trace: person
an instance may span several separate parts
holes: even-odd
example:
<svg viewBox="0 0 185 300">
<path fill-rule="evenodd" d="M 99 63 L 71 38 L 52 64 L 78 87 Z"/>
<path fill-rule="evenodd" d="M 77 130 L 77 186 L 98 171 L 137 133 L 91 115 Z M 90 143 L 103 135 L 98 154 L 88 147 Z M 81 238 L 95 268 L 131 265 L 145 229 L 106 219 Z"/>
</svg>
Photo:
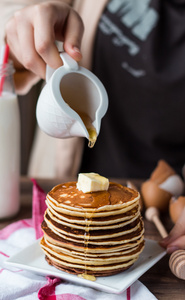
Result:
<svg viewBox="0 0 185 300">
<path fill-rule="evenodd" d="M 34 5 L 30 5 L 25 1 L 20 1 L 23 8 L 15 12 L 6 23 L 5 38 L 10 47 L 10 52 L 16 68 L 15 80 L 18 92 L 24 93 L 41 78 L 45 78 L 45 69 L 46 63 L 55 69 L 62 65 L 58 52 L 55 41 L 62 41 L 65 51 L 84 66 L 92 70 L 104 84 L 109 96 L 109 109 L 102 122 L 100 133 L 95 147 L 91 149 L 82 145 L 82 139 L 79 145 L 67 148 L 67 154 L 72 148 L 75 159 L 75 172 L 80 171 L 87 172 L 91 171 L 100 173 L 108 177 L 148 178 L 159 159 L 164 159 L 180 174 L 185 160 L 185 122 L 184 113 L 185 103 L 184 99 L 185 91 L 185 63 L 184 59 L 185 45 L 184 1 L 172 0 L 165 1 L 155 0 L 145 0 L 141 2 L 132 0 L 112 0 L 108 1 L 80 0 L 73 1 L 73 7 L 67 5 L 72 1 L 33 1 Z M 163 246 L 169 249 L 175 247 L 185 248 L 184 237 L 185 220 L 183 211 L 183 216 L 174 228 L 167 239 L 162 242 Z M 58 169 L 66 169 L 60 164 L 63 151 L 58 151 L 57 164 Z M 74 167 L 74 159 L 64 159 Z M 60 148 L 64 141 L 60 141 L 56 147 Z M 182 235 L 182 240 L 178 235 Z M 181 230 L 177 230 L 180 226 Z"/>
<path fill-rule="evenodd" d="M 5 34 L 11 51 L 11 56 L 16 64 L 16 71 L 15 78 L 19 92 L 27 90 L 41 78 L 45 78 L 45 66 L 47 62 L 53 69 L 62 65 L 54 40 L 63 41 L 64 50 L 75 59 L 94 72 L 104 84 L 109 96 L 109 109 L 102 121 L 100 133 L 94 149 L 88 149 L 86 142 L 85 146 L 79 146 L 78 159 L 76 157 L 77 153 L 73 153 L 76 163 L 75 173 L 93 170 L 110 177 L 148 178 L 159 159 L 165 159 L 179 174 L 185 162 L 185 132 L 184 103 L 185 88 L 184 81 L 185 76 L 184 59 L 185 42 L 183 37 L 185 31 L 184 20 L 182 16 L 183 6 L 181 2 L 173 0 L 162 2 L 158 0 L 145 0 L 136 5 L 135 1 L 122 0 L 101 1 L 97 4 L 92 1 L 74 1 L 74 9 L 62 1 L 40 1 L 40 4 L 26 6 L 21 10 L 16 11 L 13 17 L 7 22 Z M 83 36 L 83 26 L 79 14 L 83 20 L 85 31 Z M 56 161 L 60 162 L 61 150 Z M 60 163 L 57 164 L 58 169 L 62 169 Z M 20 3 L 29 3 L 25 0 Z M 29 68 L 30 72 L 25 71 Z M 79 52 L 82 41 L 82 46 Z"/>
</svg>

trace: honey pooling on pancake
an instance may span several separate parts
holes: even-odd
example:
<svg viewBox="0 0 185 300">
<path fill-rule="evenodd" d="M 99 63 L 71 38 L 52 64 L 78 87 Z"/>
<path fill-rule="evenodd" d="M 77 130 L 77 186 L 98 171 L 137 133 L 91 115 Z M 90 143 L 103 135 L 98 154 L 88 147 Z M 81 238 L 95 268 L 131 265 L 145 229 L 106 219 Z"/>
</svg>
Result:
<svg viewBox="0 0 185 300">
<path fill-rule="evenodd" d="M 139 193 L 133 190 L 116 183 L 110 183 L 107 191 L 92 192 L 84 193 L 76 188 L 76 182 L 69 182 L 54 187 L 47 195 L 46 199 L 47 209 L 45 213 L 42 228 L 44 235 L 41 241 L 41 245 L 48 263 L 61 270 L 69 273 L 78 275 L 86 279 L 93 279 L 98 276 L 107 276 L 116 274 L 129 268 L 138 258 L 144 247 L 144 229 L 139 207 Z"/>
</svg>

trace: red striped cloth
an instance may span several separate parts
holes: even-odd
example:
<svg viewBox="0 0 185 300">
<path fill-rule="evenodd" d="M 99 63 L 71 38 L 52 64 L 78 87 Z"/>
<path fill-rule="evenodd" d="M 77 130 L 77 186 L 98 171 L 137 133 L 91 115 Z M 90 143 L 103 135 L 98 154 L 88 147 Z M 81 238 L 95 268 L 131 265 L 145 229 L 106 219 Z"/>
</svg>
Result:
<svg viewBox="0 0 185 300">
<path fill-rule="evenodd" d="M 136 300 L 140 299 L 145 300 L 157 300 L 144 285 L 137 280 L 134 284 L 125 291 L 118 295 L 116 294 L 111 294 L 96 290 L 92 288 L 79 285 L 64 281 L 61 279 L 41 276 L 30 272 L 15 268 L 7 267 L 4 263 L 6 259 L 33 243 L 38 238 L 42 236 L 42 232 L 40 227 L 46 207 L 45 200 L 46 195 L 34 179 L 32 179 L 33 185 L 32 214 L 32 219 L 21 220 L 11 224 L 0 231 L 0 299 L 11 299 L 22 300 L 26 299 L 53 300 L 131 300 Z"/>
</svg>

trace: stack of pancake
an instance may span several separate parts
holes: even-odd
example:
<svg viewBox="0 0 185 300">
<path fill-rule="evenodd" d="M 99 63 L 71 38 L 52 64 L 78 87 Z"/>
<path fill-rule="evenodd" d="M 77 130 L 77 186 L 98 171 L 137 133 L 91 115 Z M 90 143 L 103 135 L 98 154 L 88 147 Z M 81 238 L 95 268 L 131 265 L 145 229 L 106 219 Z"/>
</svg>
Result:
<svg viewBox="0 0 185 300">
<path fill-rule="evenodd" d="M 95 276 L 106 276 L 115 274 L 127 269 L 137 260 L 144 247 L 144 230 L 139 205 L 139 200 L 140 196 L 138 192 L 132 189 L 128 188 L 116 183 L 110 183 L 107 191 L 103 191 L 84 193 L 76 188 L 76 182 L 68 182 L 54 187 L 47 195 L 46 199 L 47 209 L 45 213 L 42 228 L 44 235 L 40 243 L 48 263 L 63 271 L 74 274 L 81 274 L 80 276 L 86 278 L 91 275 Z"/>
</svg>

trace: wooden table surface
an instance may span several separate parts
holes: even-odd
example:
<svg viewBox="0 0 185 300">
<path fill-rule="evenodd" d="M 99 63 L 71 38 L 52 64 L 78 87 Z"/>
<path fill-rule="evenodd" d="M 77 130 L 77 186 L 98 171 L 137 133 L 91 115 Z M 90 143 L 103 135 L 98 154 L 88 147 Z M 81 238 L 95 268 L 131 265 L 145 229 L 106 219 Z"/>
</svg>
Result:
<svg viewBox="0 0 185 300">
<path fill-rule="evenodd" d="M 163 258 L 149 270 L 141 277 L 138 279 L 160 300 L 167 300 L 171 299 L 178 300 L 185 300 L 185 281 L 177 278 L 172 274 L 168 266 L 169 256 L 167 255 Z M 10 220 L 0 220 L 0 230 L 9 224 L 18 220 L 27 218 L 31 218 L 32 204 L 32 183 L 30 179 L 22 176 L 20 185 L 21 193 L 21 207 L 19 212 L 17 216 Z M 144 219 L 145 231 L 145 237 L 151 239 L 159 241 L 161 237 L 153 224 Z M 58 180 L 40 179 L 36 181 L 44 190 L 47 193 L 52 187 L 61 182 Z M 173 225 L 169 218 L 168 214 L 161 216 L 162 221 L 168 232 L 172 227 Z M 126 180 L 116 179 L 112 179 L 115 181 L 123 184 L 124 185 L 126 184 Z M 139 188 L 141 181 L 139 180 L 133 180 L 133 183 Z M 66 183 L 70 179 L 66 178 L 61 181 Z"/>
</svg>

